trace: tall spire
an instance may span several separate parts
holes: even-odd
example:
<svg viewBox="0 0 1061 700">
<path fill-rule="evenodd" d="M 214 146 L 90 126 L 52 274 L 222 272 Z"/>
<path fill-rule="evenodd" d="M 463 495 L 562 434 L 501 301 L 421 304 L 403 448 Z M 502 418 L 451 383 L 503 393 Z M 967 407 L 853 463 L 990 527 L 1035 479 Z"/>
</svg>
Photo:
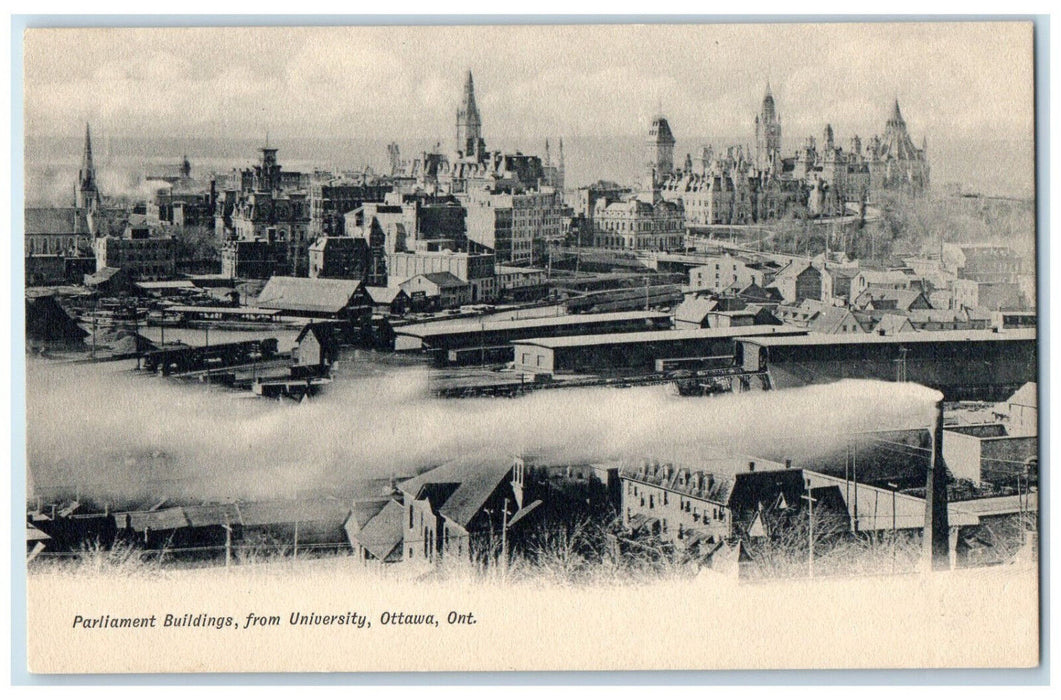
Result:
<svg viewBox="0 0 1061 700">
<path fill-rule="evenodd" d="M 84 148 L 81 167 L 78 173 L 78 180 L 75 195 L 75 206 L 78 211 L 76 226 L 78 230 L 94 235 L 95 231 L 95 223 L 94 218 L 101 205 L 101 198 L 97 185 L 91 142 L 90 126 L 86 123 Z"/>
<path fill-rule="evenodd" d="M 81 177 L 83 183 L 86 176 L 90 177 L 94 180 L 95 173 L 94 168 L 91 139 L 90 125 L 86 122 L 85 131 L 85 139 L 81 170 Z"/>
<path fill-rule="evenodd" d="M 462 100 L 457 112 L 457 119 L 456 150 L 466 156 L 481 157 L 485 151 L 485 144 L 481 136 L 481 119 L 475 98 L 473 77 L 471 70 L 468 70 L 463 92 Z"/>
<path fill-rule="evenodd" d="M 904 122 L 897 97 L 894 101 L 893 111 L 891 116 L 887 123 L 894 126 L 904 125 Z"/>
</svg>

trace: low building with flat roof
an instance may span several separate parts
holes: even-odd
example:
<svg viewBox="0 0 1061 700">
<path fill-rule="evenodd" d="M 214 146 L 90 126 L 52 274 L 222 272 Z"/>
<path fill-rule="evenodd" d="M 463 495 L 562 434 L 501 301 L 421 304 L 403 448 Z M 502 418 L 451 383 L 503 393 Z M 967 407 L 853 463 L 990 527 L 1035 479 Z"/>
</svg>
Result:
<svg viewBox="0 0 1061 700">
<path fill-rule="evenodd" d="M 402 351 L 431 349 L 444 350 L 472 347 L 490 347 L 507 345 L 516 340 L 535 337 L 553 337 L 591 333 L 624 332 L 666 328 L 670 326 L 670 316 L 661 312 L 636 311 L 596 314 L 577 314 L 498 321 L 488 321 L 480 319 L 464 319 L 395 326 L 395 350 Z"/>
<path fill-rule="evenodd" d="M 657 361 L 692 358 L 704 360 L 713 359 L 727 366 L 736 364 L 737 338 L 744 337 L 806 334 L 806 330 L 785 326 L 762 326 L 669 330 L 615 333 L 546 338 L 530 338 L 513 342 L 516 369 L 538 374 L 571 373 L 593 373 L 610 370 L 631 370 L 654 372 Z"/>
</svg>

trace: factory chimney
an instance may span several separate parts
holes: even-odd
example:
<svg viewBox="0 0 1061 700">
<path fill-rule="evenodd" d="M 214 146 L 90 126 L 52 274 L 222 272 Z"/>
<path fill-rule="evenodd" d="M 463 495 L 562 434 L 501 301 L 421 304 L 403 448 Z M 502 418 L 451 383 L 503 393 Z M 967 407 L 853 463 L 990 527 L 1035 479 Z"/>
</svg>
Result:
<svg viewBox="0 0 1061 700">
<path fill-rule="evenodd" d="M 930 463 L 926 480 L 925 511 L 923 542 L 923 557 L 926 570 L 938 570 L 947 569 L 950 564 L 948 535 L 949 531 L 947 497 L 946 469 L 942 455 L 943 423 L 943 401 L 936 403 L 936 419 L 932 431 Z"/>
</svg>

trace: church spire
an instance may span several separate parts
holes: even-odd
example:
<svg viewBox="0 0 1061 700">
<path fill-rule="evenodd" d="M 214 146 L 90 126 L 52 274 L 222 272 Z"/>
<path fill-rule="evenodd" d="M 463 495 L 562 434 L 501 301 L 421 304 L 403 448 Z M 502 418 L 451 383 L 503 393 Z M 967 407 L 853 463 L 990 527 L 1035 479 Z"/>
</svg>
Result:
<svg viewBox="0 0 1061 700">
<path fill-rule="evenodd" d="M 81 171 L 84 177 L 85 174 L 91 175 L 94 180 L 94 167 L 91 140 L 90 125 L 86 122 L 85 131 L 85 139 Z"/>
<path fill-rule="evenodd" d="M 474 84 L 471 70 L 468 69 L 461 102 L 457 112 L 457 126 L 456 150 L 466 156 L 475 156 L 478 160 L 485 152 L 485 144 L 481 136 L 481 118 L 476 102 L 474 90 Z"/>
</svg>

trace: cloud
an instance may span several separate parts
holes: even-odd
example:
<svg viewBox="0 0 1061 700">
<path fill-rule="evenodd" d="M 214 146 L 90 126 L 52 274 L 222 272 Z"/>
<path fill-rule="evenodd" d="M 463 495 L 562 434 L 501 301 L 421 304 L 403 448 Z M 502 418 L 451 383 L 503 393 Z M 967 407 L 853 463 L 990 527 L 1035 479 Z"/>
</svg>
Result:
<svg viewBox="0 0 1061 700">
<path fill-rule="evenodd" d="M 775 85 L 783 120 L 799 133 L 818 133 L 827 120 L 841 132 L 868 134 L 880 129 L 892 99 L 898 94 L 912 125 L 936 133 L 1028 135 L 1032 126 L 1031 25 L 1014 22 L 990 24 L 648 25 L 469 27 L 372 27 L 29 30 L 26 35 L 26 122 L 29 133 L 74 134 L 83 119 L 104 120 L 142 134 L 194 134 L 204 126 L 228 131 L 211 136 L 235 136 L 266 123 L 293 136 L 309 130 L 328 136 L 354 134 L 403 139 L 432 132 L 449 134 L 465 68 L 475 72 L 486 132 L 537 139 L 549 134 L 624 135 L 640 133 L 660 97 L 677 134 L 748 130 L 767 78 Z"/>
</svg>

